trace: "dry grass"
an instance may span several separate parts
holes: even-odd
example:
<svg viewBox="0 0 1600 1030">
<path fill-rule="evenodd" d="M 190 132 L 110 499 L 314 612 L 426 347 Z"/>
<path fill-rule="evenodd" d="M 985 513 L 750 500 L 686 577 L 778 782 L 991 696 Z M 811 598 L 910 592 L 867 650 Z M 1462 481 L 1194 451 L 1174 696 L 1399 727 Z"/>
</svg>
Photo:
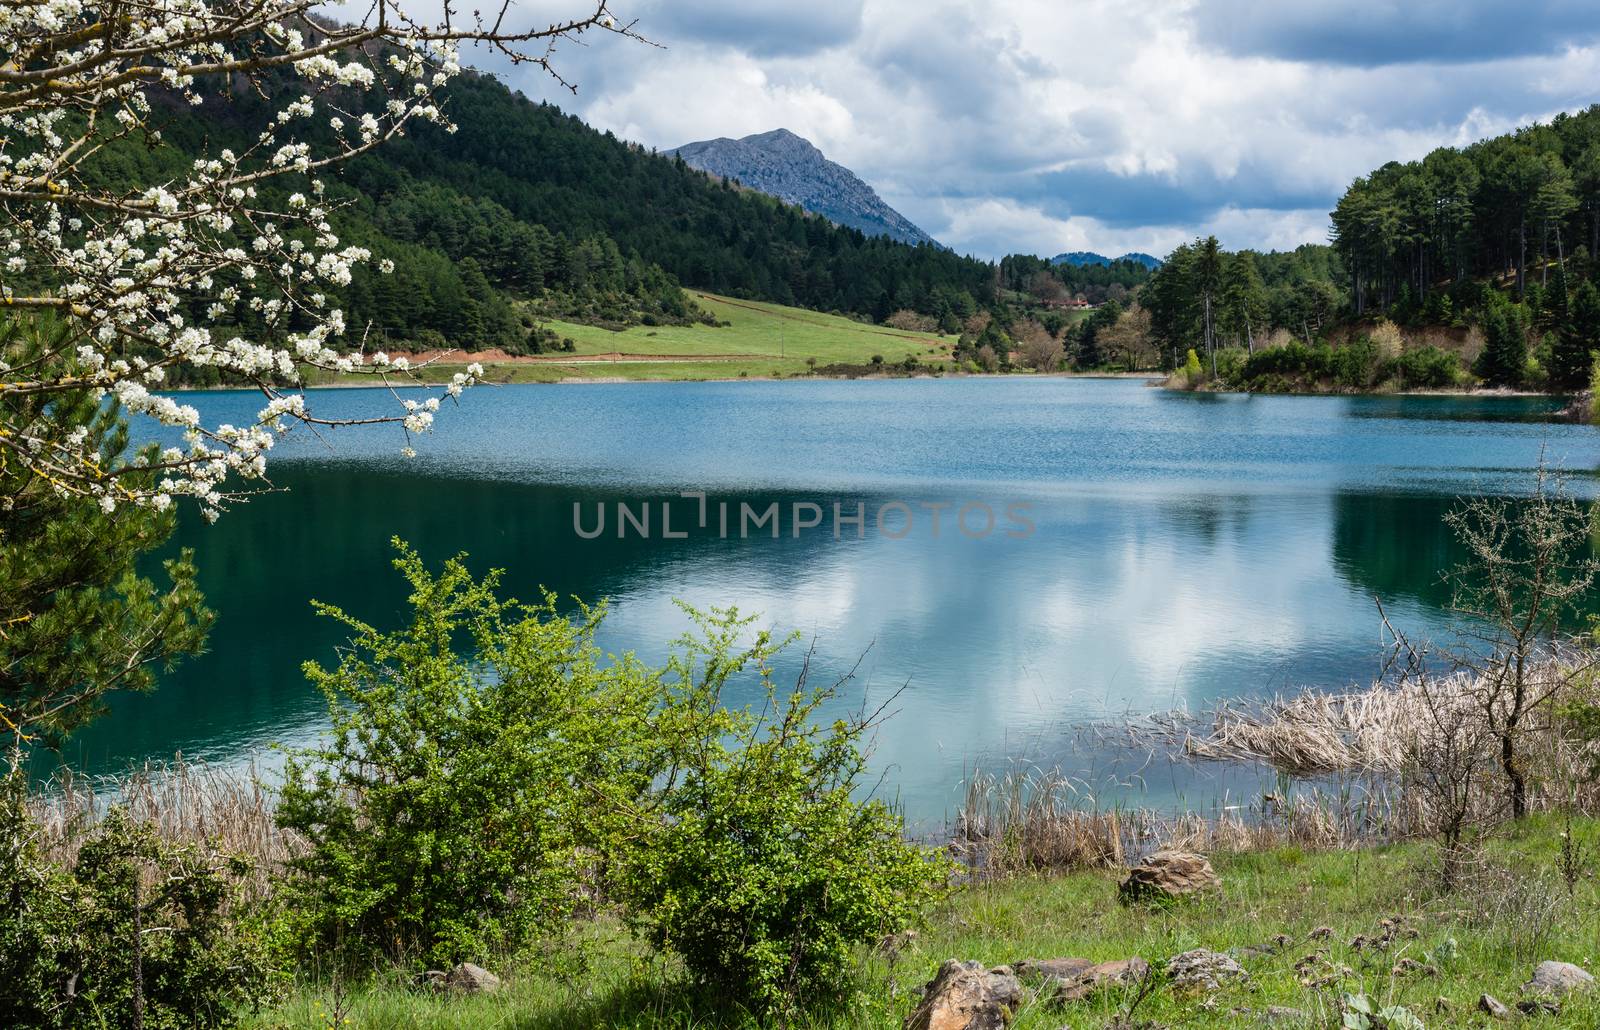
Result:
<svg viewBox="0 0 1600 1030">
<path fill-rule="evenodd" d="M 93 778 L 65 773 L 45 783 L 31 794 L 30 805 L 48 855 L 54 860 L 69 864 L 96 825 L 114 808 L 123 808 L 134 820 L 151 825 L 166 839 L 183 842 L 208 843 L 223 851 L 252 857 L 261 876 L 278 869 L 303 846 L 298 838 L 278 828 L 274 819 L 275 795 L 253 765 L 228 769 L 180 759 L 167 763 L 152 763 L 120 777 Z"/>
<path fill-rule="evenodd" d="M 1293 777 L 1359 776 L 1405 788 L 1409 761 L 1429 737 L 1443 732 L 1439 711 L 1447 708 L 1460 719 L 1474 714 L 1487 721 L 1492 711 L 1504 722 L 1502 697 L 1469 674 L 1459 673 L 1450 677 L 1392 685 L 1380 683 L 1363 690 L 1334 695 L 1310 691 L 1261 703 L 1223 702 L 1203 719 L 1176 714 L 1146 720 L 1130 730 L 1141 743 L 1157 743 L 1192 760 L 1257 763 Z M 1547 662 L 1529 670 L 1529 694 L 1544 699 L 1530 710 L 1516 734 L 1524 765 L 1537 772 L 1534 806 L 1548 808 L 1575 802 L 1581 811 L 1600 811 L 1600 787 L 1588 773 L 1597 760 L 1596 743 L 1571 734 L 1560 713 L 1567 702 L 1600 703 L 1600 690 L 1590 677 L 1573 677 L 1570 664 Z"/>
<path fill-rule="evenodd" d="M 1205 852 L 1245 853 L 1290 845 L 1317 850 L 1361 844 L 1375 839 L 1375 827 L 1390 811 L 1389 799 L 1365 790 L 1336 791 L 1314 786 L 1285 797 L 1269 793 L 1249 805 L 1219 805 L 1210 813 L 1190 811 L 1166 812 L 1147 807 L 1103 805 L 1081 783 L 1056 772 L 1035 771 L 998 777 L 972 776 L 957 822 L 952 847 L 975 879 L 1029 872 L 1120 868 L 1162 847 Z"/>
<path fill-rule="evenodd" d="M 1450 750 L 1439 747 L 1445 735 L 1460 733 L 1465 720 L 1487 720 L 1492 698 L 1477 679 L 1462 674 L 1334 694 L 1311 691 L 1264 701 L 1224 701 L 1202 717 L 1181 712 L 1145 717 L 1101 732 L 1101 741 L 1121 738 L 1131 750 L 1157 752 L 1185 761 L 1259 767 L 1275 771 L 1285 785 L 1246 804 L 1171 814 L 1140 808 L 1101 805 L 1085 784 L 1057 773 L 1037 771 L 971 778 L 955 830 L 955 848 L 975 877 L 1027 871 L 1117 867 L 1160 845 L 1205 851 L 1242 852 L 1289 845 L 1313 849 L 1352 847 L 1380 841 L 1415 840 L 1437 833 L 1446 814 L 1436 782 L 1417 768 L 1418 757 Z M 1573 677 L 1567 667 L 1550 663 L 1531 671 L 1531 690 L 1547 699 L 1528 713 L 1515 738 L 1523 765 L 1538 774 L 1532 781 L 1531 808 L 1548 811 L 1571 805 L 1579 813 L 1600 813 L 1600 784 L 1588 773 L 1597 763 L 1596 742 L 1571 735 L 1560 714 L 1564 702 L 1600 703 L 1600 689 L 1590 677 Z M 1472 825 L 1491 825 L 1504 815 L 1504 781 L 1496 764 L 1497 750 L 1484 755 L 1467 802 Z"/>
</svg>

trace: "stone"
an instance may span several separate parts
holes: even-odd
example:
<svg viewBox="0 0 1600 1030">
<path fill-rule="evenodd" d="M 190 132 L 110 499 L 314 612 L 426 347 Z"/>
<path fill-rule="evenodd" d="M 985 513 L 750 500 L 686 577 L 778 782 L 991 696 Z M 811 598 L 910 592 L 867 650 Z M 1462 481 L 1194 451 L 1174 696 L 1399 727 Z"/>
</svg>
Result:
<svg viewBox="0 0 1600 1030">
<path fill-rule="evenodd" d="M 1072 980 L 1096 964 L 1091 959 L 1066 957 L 1040 960 L 1036 959 L 1025 959 L 1014 963 L 1013 967 L 1017 976 L 1025 980 Z"/>
<path fill-rule="evenodd" d="M 1008 966 L 988 970 L 978 961 L 963 962 L 951 959 L 943 963 L 934 977 L 925 987 L 923 999 L 904 1020 L 904 1030 L 1002 1030 L 1009 1024 L 1022 1000 L 1022 988 Z"/>
<path fill-rule="evenodd" d="M 1488 994 L 1482 994 L 1478 1002 L 1478 1007 L 1481 1012 L 1495 1019 L 1509 1019 L 1512 1015 L 1511 1010 L 1503 1003 L 1493 996 Z"/>
<path fill-rule="evenodd" d="M 1161 851 L 1152 855 L 1131 870 L 1129 875 L 1119 888 L 1119 897 L 1124 902 L 1173 900 L 1220 887 L 1221 882 L 1205 857 L 1193 853 L 1177 851 Z"/>
<path fill-rule="evenodd" d="M 1530 980 L 1522 986 L 1525 992 L 1562 996 L 1573 990 L 1584 990 L 1594 986 L 1595 978 L 1581 967 L 1566 962 L 1544 961 L 1536 967 Z"/>
<path fill-rule="evenodd" d="M 1166 964 L 1166 972 L 1175 990 L 1200 990 L 1208 992 L 1219 991 L 1225 981 L 1245 979 L 1248 974 L 1234 959 L 1224 954 L 1202 949 L 1196 949 L 1171 957 Z"/>
<path fill-rule="evenodd" d="M 1261 1022 L 1268 1026 L 1305 1025 L 1309 1023 L 1309 1016 L 1304 1010 L 1290 1007 L 1273 1005 L 1268 1007 L 1261 1015 Z"/>
<path fill-rule="evenodd" d="M 492 993 L 500 988 L 501 982 L 498 976 L 475 964 L 468 962 L 454 967 L 444 978 L 445 987 L 467 994 Z"/>
<path fill-rule="evenodd" d="M 1089 967 L 1070 979 L 1058 980 L 1052 999 L 1059 1003 L 1075 1002 L 1088 997 L 1107 987 L 1132 985 L 1141 982 L 1151 972 L 1148 963 L 1141 958 L 1135 957 L 1129 959 L 1098 963 Z"/>
</svg>

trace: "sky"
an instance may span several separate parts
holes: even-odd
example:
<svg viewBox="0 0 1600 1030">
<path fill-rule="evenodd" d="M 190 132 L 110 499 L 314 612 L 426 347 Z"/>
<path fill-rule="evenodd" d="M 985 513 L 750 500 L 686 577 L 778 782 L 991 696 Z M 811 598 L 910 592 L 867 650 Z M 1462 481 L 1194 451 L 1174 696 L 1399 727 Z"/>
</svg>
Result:
<svg viewBox="0 0 1600 1030">
<path fill-rule="evenodd" d="M 559 48 L 554 63 L 579 89 L 573 96 L 528 67 L 495 69 L 512 88 L 558 103 L 596 127 L 655 148 L 788 127 L 873 185 L 887 202 L 956 251 L 991 259 L 1009 253 L 1144 251 L 1160 256 L 1197 235 L 1215 233 L 1227 247 L 1285 248 L 1327 239 L 1328 211 L 1350 180 L 1390 160 L 1419 158 L 1439 145 L 1461 145 L 1600 101 L 1600 6 L 1593 0 L 1018 0 L 1003 4 L 936 0 L 613 0 L 611 11 L 659 46 L 604 35 Z M 525 18 L 576 13 L 585 0 L 534 0 Z"/>
</svg>

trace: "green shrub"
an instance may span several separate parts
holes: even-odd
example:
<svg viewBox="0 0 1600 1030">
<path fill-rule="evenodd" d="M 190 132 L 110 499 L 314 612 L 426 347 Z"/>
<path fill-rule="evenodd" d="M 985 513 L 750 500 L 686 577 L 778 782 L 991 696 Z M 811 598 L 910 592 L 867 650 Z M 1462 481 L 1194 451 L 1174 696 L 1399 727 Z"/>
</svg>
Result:
<svg viewBox="0 0 1600 1030">
<path fill-rule="evenodd" d="M 0 787 L 0 963 L 0 1026 L 51 1028 L 84 1027 L 165 1029 L 231 1027 L 242 1008 L 267 1002 L 274 984 L 259 928 L 246 903 L 248 863 L 203 846 L 164 841 L 151 829 L 115 811 L 88 836 L 69 866 L 49 861 L 37 845 L 44 832 L 27 813 L 22 778 L 14 773 Z"/>
<path fill-rule="evenodd" d="M 1589 382 L 1588 419 L 1589 423 L 1600 423 L 1600 354 L 1596 354 L 1592 359 Z"/>
<path fill-rule="evenodd" d="M 1192 386 L 1200 382 L 1203 375 L 1201 362 L 1195 350 L 1191 347 L 1187 352 L 1183 371 L 1187 382 Z"/>
<path fill-rule="evenodd" d="M 281 891 L 285 940 L 301 960 L 317 955 L 352 964 L 378 953 L 393 961 L 444 964 L 487 957 L 559 930 L 584 890 L 594 855 L 607 853 L 621 828 L 612 813 L 627 809 L 651 779 L 639 749 L 654 686 L 640 665 L 626 658 L 605 666 L 592 638 L 603 612 L 586 610 L 571 622 L 557 614 L 549 597 L 534 607 L 496 599 L 497 572 L 475 582 L 458 556 L 432 577 L 414 552 L 398 543 L 398 568 L 411 586 L 412 621 L 404 630 L 385 634 L 327 605 L 319 610 L 347 624 L 355 637 L 336 669 L 307 664 L 307 674 L 328 700 L 333 731 L 323 743 L 291 757 L 278 811 L 279 824 L 306 837 L 310 852 L 295 861 Z M 457 654 L 456 643 L 471 643 L 467 655 Z"/>
<path fill-rule="evenodd" d="M 1243 372 L 1248 360 L 1248 353 L 1244 348 L 1236 347 L 1220 348 L 1216 353 L 1217 378 L 1224 384 L 1238 385 L 1242 382 Z"/>
<path fill-rule="evenodd" d="M 1465 376 L 1465 372 L 1455 354 L 1431 345 L 1427 345 L 1405 352 L 1385 364 L 1380 377 L 1397 379 L 1405 389 L 1442 389 L 1459 385 Z"/>
<path fill-rule="evenodd" d="M 855 797 L 864 762 L 863 743 L 873 724 L 865 717 L 818 725 L 819 708 L 835 696 L 837 685 L 812 689 L 803 675 L 793 692 L 779 692 L 771 680 L 770 659 L 779 648 L 762 632 L 748 649 L 735 648 L 750 624 L 731 610 L 705 615 L 686 608 L 705 633 L 705 641 L 686 639 L 673 667 L 675 687 L 660 723 L 674 773 L 659 791 L 660 814 L 648 839 L 630 853 L 620 881 L 635 924 L 655 947 L 677 953 L 697 982 L 759 1014 L 792 1009 L 797 998 L 836 998 L 844 993 L 855 947 L 904 928 L 945 883 L 951 872 L 947 859 L 904 840 L 901 820 L 880 801 Z M 763 696 L 759 712 L 724 708 L 722 693 L 731 678 L 748 669 L 759 675 Z"/>
</svg>

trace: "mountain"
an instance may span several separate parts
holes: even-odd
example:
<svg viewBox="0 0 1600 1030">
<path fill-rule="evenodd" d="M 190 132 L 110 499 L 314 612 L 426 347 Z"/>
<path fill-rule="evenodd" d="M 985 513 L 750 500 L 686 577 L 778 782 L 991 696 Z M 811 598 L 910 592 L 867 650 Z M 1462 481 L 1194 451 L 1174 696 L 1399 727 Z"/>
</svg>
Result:
<svg viewBox="0 0 1600 1030">
<path fill-rule="evenodd" d="M 692 167 L 726 179 L 735 179 L 744 185 L 871 236 L 883 236 L 906 244 L 939 243 L 886 203 L 869 186 L 848 169 L 827 159 L 812 143 L 784 128 L 735 140 L 724 138 L 687 144 L 665 153 L 679 156 Z"/>
<path fill-rule="evenodd" d="M 843 227 L 758 191 L 744 189 L 588 125 L 550 105 L 531 101 L 490 77 L 466 72 L 451 81 L 443 95 L 459 132 L 425 124 L 340 167 L 328 179 L 337 235 L 395 266 L 389 275 L 365 265 L 334 296 L 350 324 L 366 327 L 389 348 L 537 351 L 552 345 L 541 322 L 556 319 L 617 327 L 630 324 L 681 324 L 703 316 L 679 287 L 883 320 L 900 309 L 960 319 L 993 302 L 994 266 L 941 248 L 913 246 Z M 154 182 L 181 177 L 195 158 L 250 147 L 260 126 L 276 113 L 266 92 L 206 95 L 196 107 L 175 96 L 163 100 L 163 146 L 152 149 L 131 138 L 114 140 L 95 159 L 105 181 Z M 333 129 L 321 123 L 304 127 L 302 139 L 319 150 L 333 149 Z M 276 179 L 261 188 L 279 204 L 297 184 Z M 351 102 L 381 103 L 363 94 Z"/>
<path fill-rule="evenodd" d="M 1110 265 L 1113 260 L 1095 252 L 1070 252 L 1058 255 L 1050 260 L 1052 264 L 1060 265 L 1064 264 L 1080 267 L 1091 265 Z M 1120 261 L 1131 261 L 1153 270 L 1161 266 L 1161 260 L 1145 253 L 1131 252 L 1114 259 Z"/>
</svg>

